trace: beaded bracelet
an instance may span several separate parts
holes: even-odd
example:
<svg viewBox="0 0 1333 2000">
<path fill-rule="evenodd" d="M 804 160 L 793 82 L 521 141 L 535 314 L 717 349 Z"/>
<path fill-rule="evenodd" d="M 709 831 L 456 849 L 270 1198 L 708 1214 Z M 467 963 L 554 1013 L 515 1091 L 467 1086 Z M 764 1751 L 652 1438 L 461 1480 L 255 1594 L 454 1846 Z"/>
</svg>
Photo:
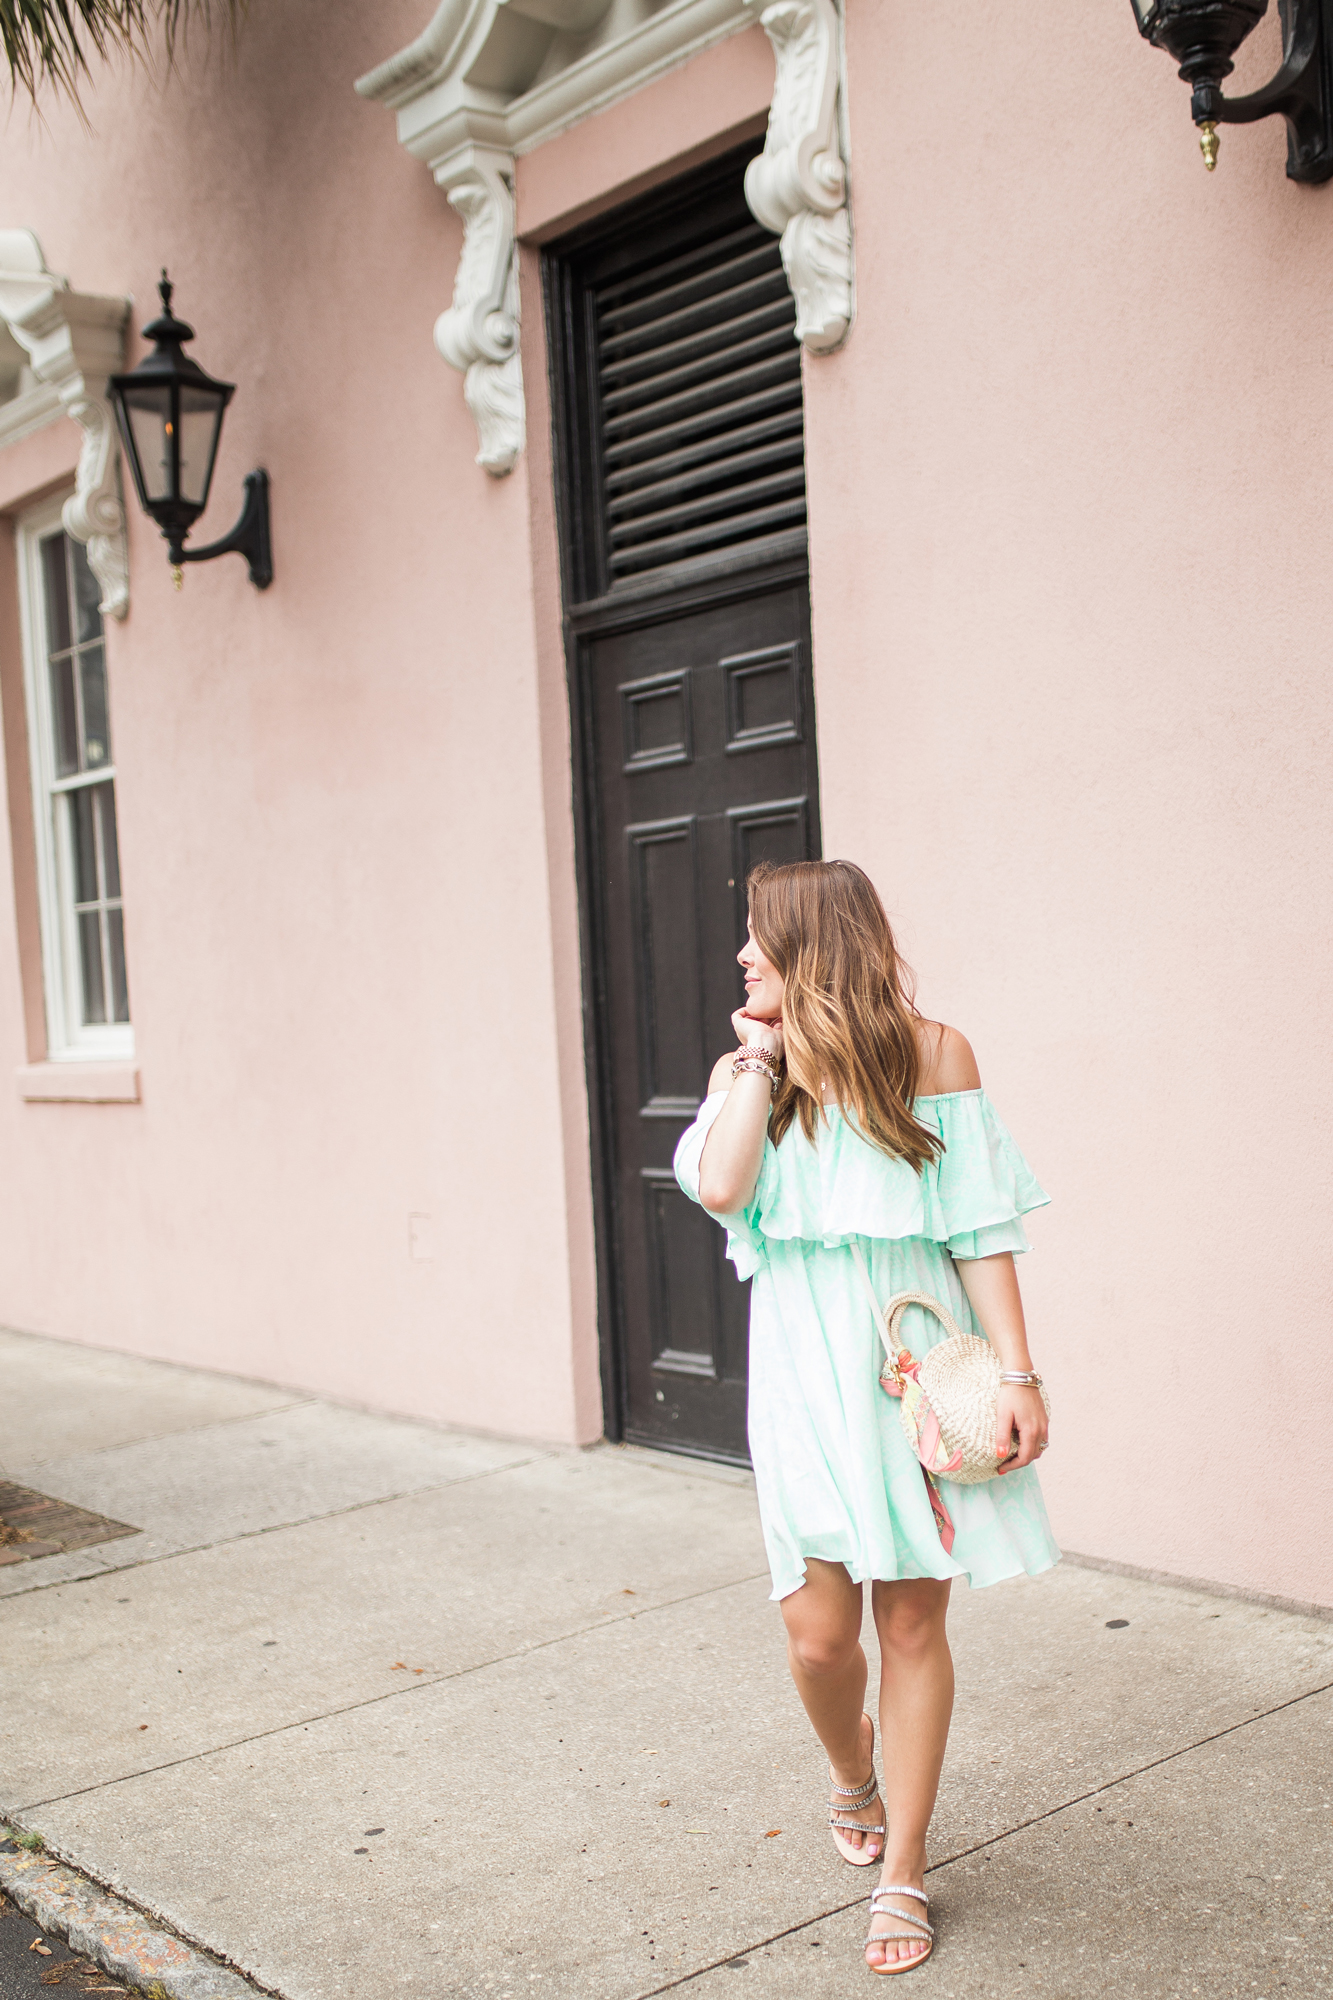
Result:
<svg viewBox="0 0 1333 2000">
<path fill-rule="evenodd" d="M 779 1078 L 781 1069 L 780 1060 L 773 1052 L 756 1045 L 748 1045 L 739 1051 L 733 1061 L 732 1069 L 734 1075 L 743 1063 L 762 1063 L 766 1071 L 775 1081 Z"/>
</svg>

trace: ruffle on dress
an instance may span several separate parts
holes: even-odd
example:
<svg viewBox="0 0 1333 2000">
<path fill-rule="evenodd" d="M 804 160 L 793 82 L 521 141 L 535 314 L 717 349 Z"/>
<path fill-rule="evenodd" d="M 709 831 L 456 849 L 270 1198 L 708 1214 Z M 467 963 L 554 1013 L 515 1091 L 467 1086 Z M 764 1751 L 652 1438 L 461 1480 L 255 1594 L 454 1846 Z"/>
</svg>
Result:
<svg viewBox="0 0 1333 2000">
<path fill-rule="evenodd" d="M 717 1216 L 728 1234 L 727 1253 L 742 1280 L 753 1276 L 764 1256 L 765 1239 L 804 1240 L 835 1249 L 856 1237 L 888 1242 L 916 1237 L 944 1245 L 955 1259 L 969 1259 L 1030 1248 L 1020 1217 L 1050 1201 L 982 1089 L 917 1098 L 915 1116 L 943 1140 L 945 1152 L 917 1173 L 910 1164 L 867 1144 L 853 1119 L 830 1107 L 813 1143 L 795 1121 L 777 1148 L 767 1140 L 754 1197 L 744 1213 Z M 673 1159 L 677 1178 L 686 1193 L 699 1202 L 699 1164 L 707 1134 L 727 1097 L 725 1090 L 706 1097 L 693 1124 L 682 1136 Z"/>
</svg>

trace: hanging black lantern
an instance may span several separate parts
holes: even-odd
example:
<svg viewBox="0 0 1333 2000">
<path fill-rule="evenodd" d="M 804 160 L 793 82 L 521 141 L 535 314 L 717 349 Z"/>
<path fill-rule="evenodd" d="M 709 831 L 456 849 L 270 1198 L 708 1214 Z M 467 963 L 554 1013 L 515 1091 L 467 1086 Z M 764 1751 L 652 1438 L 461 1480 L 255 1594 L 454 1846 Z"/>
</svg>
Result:
<svg viewBox="0 0 1333 2000">
<path fill-rule="evenodd" d="M 173 287 L 164 270 L 159 287 L 163 314 L 144 328 L 145 337 L 155 342 L 154 350 L 132 371 L 110 377 L 108 387 L 116 408 L 120 432 L 140 504 L 162 531 L 179 588 L 182 565 L 237 551 L 247 558 L 251 581 L 262 590 L 272 581 L 267 473 L 262 469 L 246 475 L 246 500 L 240 519 L 229 535 L 200 549 L 187 549 L 185 541 L 207 503 L 225 411 L 236 386 L 213 379 L 182 348 L 194 338 L 194 330 L 171 313 Z"/>
<path fill-rule="evenodd" d="M 1218 157 L 1218 124 L 1243 124 L 1280 113 L 1288 126 L 1288 178 L 1316 184 L 1333 176 L 1333 0 L 1278 0 L 1283 33 L 1283 60 L 1277 72 L 1263 88 L 1233 100 L 1222 94 L 1222 81 L 1233 72 L 1235 51 L 1267 12 L 1268 0 L 1131 0 L 1142 36 L 1175 57 L 1181 78 L 1192 86 L 1191 113 L 1198 129 L 1205 164 L 1211 172 Z"/>
</svg>

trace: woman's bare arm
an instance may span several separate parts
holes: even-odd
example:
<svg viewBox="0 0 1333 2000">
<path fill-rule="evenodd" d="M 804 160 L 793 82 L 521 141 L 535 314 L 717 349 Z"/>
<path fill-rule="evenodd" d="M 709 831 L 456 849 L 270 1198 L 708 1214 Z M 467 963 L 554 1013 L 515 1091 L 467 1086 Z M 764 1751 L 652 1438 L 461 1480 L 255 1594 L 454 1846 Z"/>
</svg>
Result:
<svg viewBox="0 0 1333 2000">
<path fill-rule="evenodd" d="M 977 1319 L 1006 1371 L 1031 1372 L 1033 1365 L 1028 1346 L 1022 1302 L 1012 1252 L 983 1258 L 955 1260 L 959 1276 Z M 997 1411 L 996 1457 L 1005 1458 L 1012 1448 L 1013 1433 L 1018 1433 L 1019 1450 L 1003 1468 L 1003 1472 L 1015 1471 L 1032 1462 L 1048 1438 L 1048 1421 L 1038 1388 L 1002 1384 Z"/>
<path fill-rule="evenodd" d="M 699 1199 L 705 1208 L 717 1215 L 735 1214 L 745 1209 L 753 1198 L 764 1153 L 773 1092 L 766 1077 L 749 1070 L 732 1076 L 733 1056 L 725 1056 L 715 1066 L 709 1082 L 709 1093 L 727 1089 L 727 1100 L 708 1133 L 699 1162 Z M 782 1052 L 781 1026 L 749 1020 L 741 1011 L 732 1017 L 741 1044 L 761 1047 L 780 1057 Z"/>
<path fill-rule="evenodd" d="M 1008 1252 L 977 1259 L 954 1259 L 959 1276 L 976 1317 L 1006 1372 L 1032 1372 L 1022 1301 L 1013 1255 Z M 919 1029 L 922 1051 L 922 1096 L 980 1089 L 980 1076 L 974 1053 L 965 1037 L 953 1027 L 924 1021 Z M 1049 1429 L 1038 1390 L 1002 1384 L 997 1417 L 997 1456 L 1005 1457 L 1012 1447 L 1012 1433 L 1018 1431 L 1021 1449 L 1004 1469 L 1011 1472 L 1033 1461 Z"/>
</svg>

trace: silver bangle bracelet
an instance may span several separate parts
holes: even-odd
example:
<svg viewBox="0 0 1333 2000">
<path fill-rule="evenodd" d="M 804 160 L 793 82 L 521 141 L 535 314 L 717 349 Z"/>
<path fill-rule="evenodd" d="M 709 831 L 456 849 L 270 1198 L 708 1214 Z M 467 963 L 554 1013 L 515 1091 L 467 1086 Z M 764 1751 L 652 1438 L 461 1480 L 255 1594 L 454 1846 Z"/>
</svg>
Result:
<svg viewBox="0 0 1333 2000">
<path fill-rule="evenodd" d="M 1002 1371 L 1000 1378 L 1002 1384 L 1042 1387 L 1042 1377 L 1037 1373 L 1030 1371 Z"/>
</svg>

